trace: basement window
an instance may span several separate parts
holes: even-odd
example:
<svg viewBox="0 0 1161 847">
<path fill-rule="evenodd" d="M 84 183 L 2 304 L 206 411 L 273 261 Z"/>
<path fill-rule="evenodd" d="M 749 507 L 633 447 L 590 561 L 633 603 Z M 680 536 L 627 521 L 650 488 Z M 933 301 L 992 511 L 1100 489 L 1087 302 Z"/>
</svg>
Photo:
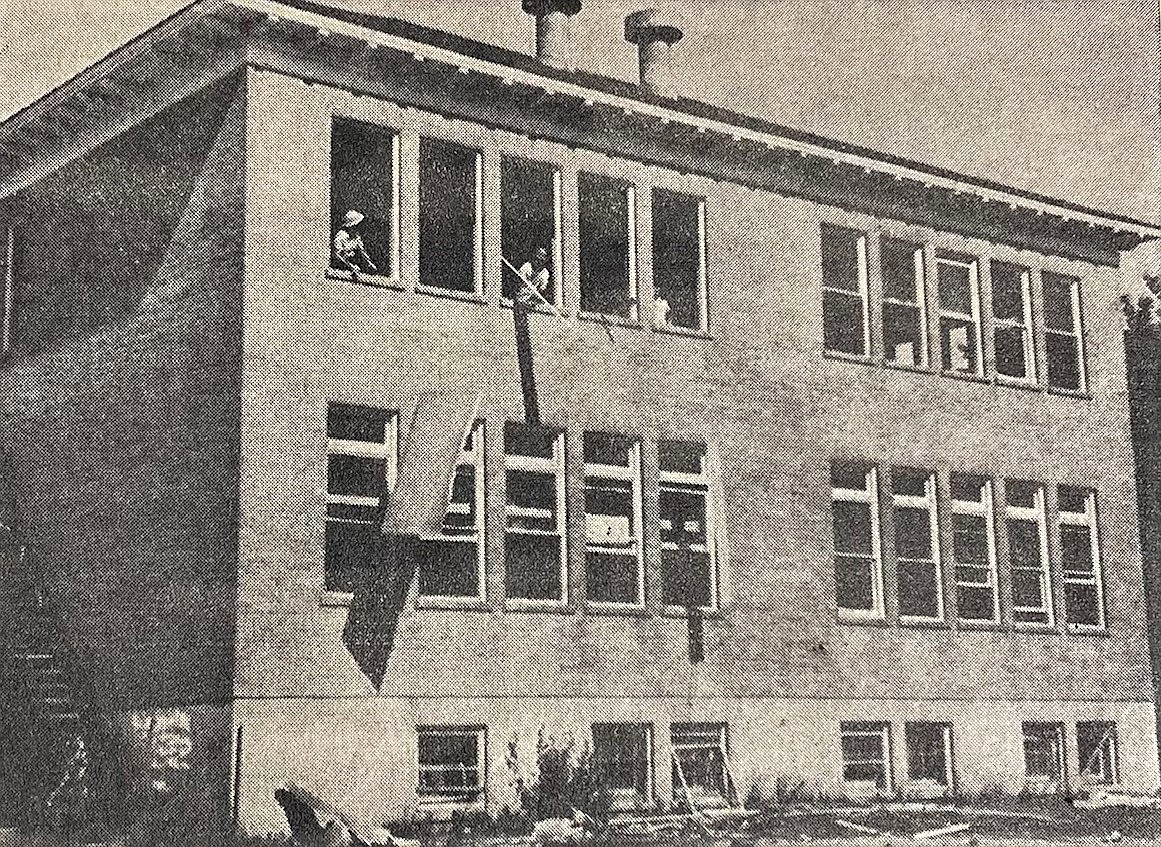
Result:
<svg viewBox="0 0 1161 847">
<path fill-rule="evenodd" d="M 842 722 L 841 727 L 841 744 L 844 781 L 859 790 L 872 790 L 878 793 L 889 791 L 892 785 L 890 761 L 890 724 L 883 722 Z"/>
<path fill-rule="evenodd" d="M 666 606 L 689 608 L 712 608 L 716 606 L 717 592 L 715 561 L 710 524 L 710 481 L 706 466 L 707 460 L 705 444 L 662 440 L 659 445 L 660 482 L 659 501 L 662 564 L 663 574 L 663 601 Z"/>
<path fill-rule="evenodd" d="M 913 781 L 930 783 L 947 788 L 951 788 L 953 772 L 951 725 L 946 723 L 906 723 L 905 728 L 905 737 L 908 761 L 908 778 Z"/>
<path fill-rule="evenodd" d="M 727 729 L 724 723 L 676 723 L 671 725 L 671 742 L 673 753 L 672 782 L 674 803 L 683 804 L 689 799 L 697 807 L 724 805 L 728 801 L 730 784 L 727 769 Z"/>
<path fill-rule="evenodd" d="M 866 236 L 862 233 L 829 224 L 822 223 L 820 230 L 823 300 L 823 328 L 825 348 L 830 351 L 861 356 L 869 355 L 869 330 L 867 248 Z"/>
<path fill-rule="evenodd" d="M 881 563 L 878 512 L 877 475 L 873 467 L 835 463 L 831 470 L 834 559 L 837 605 L 840 612 L 852 616 L 880 618 L 883 614 L 882 569 Z"/>
<path fill-rule="evenodd" d="M 898 572 L 899 617 L 924 620 L 939 620 L 943 618 L 943 593 L 937 533 L 935 478 L 933 474 L 919 471 L 894 469 L 891 475 L 896 560 Z"/>
<path fill-rule="evenodd" d="M 1085 390 L 1085 375 L 1081 326 L 1081 310 L 1080 283 L 1078 279 L 1044 271 L 1042 276 L 1045 322 L 1045 337 L 1047 360 L 1047 380 L 1050 387 L 1073 390 Z"/>
<path fill-rule="evenodd" d="M 431 597 L 484 599 L 484 525 L 483 422 L 476 422 L 462 449 L 451 484 L 448 508 L 439 538 L 421 542 L 418 567 L 420 595 Z"/>
<path fill-rule="evenodd" d="M 997 374 L 1002 377 L 1029 382 L 1035 381 L 1035 356 L 1032 332 L 1032 316 L 1030 270 L 1002 262 L 993 262 L 991 266 L 992 298 L 995 324 L 994 337 Z"/>
<path fill-rule="evenodd" d="M 1077 722 L 1077 740 L 1079 767 L 1079 775 L 1089 784 L 1112 785 L 1119 783 L 1118 760 L 1118 741 L 1115 723 L 1103 721 Z"/>
<path fill-rule="evenodd" d="M 564 435 L 550 430 L 511 422 L 506 424 L 504 436 L 506 475 L 506 596 L 511 599 L 554 601 L 563 602 L 566 598 L 565 538 L 564 523 L 565 508 Z"/>
<path fill-rule="evenodd" d="M 546 252 L 548 280 L 542 295 L 551 303 L 561 306 L 561 290 L 558 282 L 561 270 L 561 173 L 552 165 L 520 158 L 504 157 L 501 162 L 501 238 L 503 258 L 501 272 L 503 297 L 510 301 L 523 286 L 516 273 L 527 263 L 531 263 L 535 252 L 540 248 Z"/>
<path fill-rule="evenodd" d="M 331 225 L 329 245 L 332 269 L 346 271 L 351 269 L 339 259 L 333 242 L 336 235 L 344 226 L 344 218 L 350 210 L 365 215 L 359 230 L 367 254 L 376 267 L 374 271 L 359 257 L 352 257 L 360 270 L 388 277 L 398 277 L 399 197 L 398 187 L 399 151 L 397 134 L 371 124 L 336 118 L 332 123 L 331 142 L 331 188 L 330 207 Z"/>
<path fill-rule="evenodd" d="M 610 792 L 615 807 L 637 806 L 648 802 L 653 796 L 652 776 L 653 758 L 652 727 L 648 724 L 620 723 L 597 723 L 592 725 L 593 748 L 592 759 L 596 784 Z"/>
<path fill-rule="evenodd" d="M 1079 628 L 1101 628 L 1104 622 L 1102 583 L 1096 524 L 1096 500 L 1094 492 L 1078 488 L 1061 486 L 1058 490 L 1058 508 L 1061 562 L 1064 583 L 1066 620 L 1069 625 Z"/>
<path fill-rule="evenodd" d="M 881 269 L 883 285 L 883 347 L 886 361 L 900 365 L 923 367 L 927 364 L 925 288 L 923 246 L 892 238 L 884 238 L 881 243 Z"/>
<path fill-rule="evenodd" d="M 936 264 L 940 312 L 940 343 L 942 368 L 945 372 L 983 375 L 982 360 L 978 276 L 978 265 L 974 259 L 939 257 Z"/>
<path fill-rule="evenodd" d="M 644 576 L 640 530 L 641 524 L 640 445 L 636 439 L 601 433 L 586 432 L 583 437 L 587 596 L 589 600 L 605 603 L 640 605 L 644 603 Z"/>
<path fill-rule="evenodd" d="M 1064 767 L 1064 726 L 1058 723 L 1032 722 L 1023 722 L 1022 727 L 1026 775 L 1030 780 L 1040 783 L 1047 783 L 1050 790 L 1059 790 L 1063 788 Z"/>
<path fill-rule="evenodd" d="M 382 494 L 394 487 L 397 468 L 397 416 L 391 412 L 362 406 L 332 403 L 327 410 L 327 434 L 328 438 L 325 551 L 325 589 L 336 592 L 354 592 L 360 574 L 372 567 Z"/>
<path fill-rule="evenodd" d="M 419 152 L 419 284 L 424 287 L 480 294 L 482 290 L 482 182 L 481 153 L 450 142 L 421 138 Z"/>
<path fill-rule="evenodd" d="M 953 552 L 956 581 L 957 614 L 961 621 L 998 622 L 997 567 L 995 552 L 995 535 L 992 486 L 990 481 L 981 477 L 953 473 L 950 479 L 951 507 L 953 530 Z"/>
<path fill-rule="evenodd" d="M 637 320 L 635 189 L 631 184 L 604 176 L 582 173 L 578 175 L 580 271 L 580 311 L 587 313 L 614 316 L 630 320 Z"/>
<path fill-rule="evenodd" d="M 1049 625 L 1053 623 L 1050 576 L 1046 553 L 1045 501 L 1043 487 L 1035 483 L 1008 481 L 1005 487 L 1008 546 L 1012 583 L 1013 617 L 1016 623 Z"/>
<path fill-rule="evenodd" d="M 654 188 L 652 194 L 653 238 L 654 320 L 657 325 L 705 331 L 707 327 L 705 232 L 705 200 L 662 189 Z"/>
<path fill-rule="evenodd" d="M 473 799 L 483 791 L 485 774 L 486 730 L 482 727 L 434 726 L 419 726 L 417 730 L 418 764 L 418 796 L 426 802 L 461 802 Z"/>
</svg>

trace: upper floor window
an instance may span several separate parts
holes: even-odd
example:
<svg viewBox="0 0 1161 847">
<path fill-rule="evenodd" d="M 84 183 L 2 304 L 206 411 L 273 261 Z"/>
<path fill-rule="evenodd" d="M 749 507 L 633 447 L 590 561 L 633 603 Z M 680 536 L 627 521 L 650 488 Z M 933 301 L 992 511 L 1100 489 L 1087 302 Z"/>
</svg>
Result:
<svg viewBox="0 0 1161 847">
<path fill-rule="evenodd" d="M 659 446 L 660 481 L 659 502 L 661 541 L 663 603 L 669 606 L 692 607 L 715 607 L 717 598 L 717 581 L 711 528 L 710 481 L 706 466 L 706 447 L 702 444 L 662 440 Z"/>
<path fill-rule="evenodd" d="M 883 287 L 883 344 L 885 360 L 896 364 L 923 367 L 927 364 L 925 288 L 924 280 L 925 272 L 922 246 L 893 238 L 883 238 L 881 244 L 881 268 Z"/>
<path fill-rule="evenodd" d="M 1045 323 L 1045 337 L 1047 361 L 1047 378 L 1049 386 L 1063 389 L 1080 390 L 1085 389 L 1085 375 L 1081 315 L 1080 283 L 1078 279 L 1044 271 L 1042 277 Z"/>
<path fill-rule="evenodd" d="M 14 264 L 15 233 L 14 226 L 0 219 L 0 356 L 9 352 L 13 347 L 14 327 L 15 279 Z"/>
<path fill-rule="evenodd" d="M 565 510 L 564 437 L 561 433 L 517 423 L 507 423 L 504 434 L 506 475 L 506 492 L 505 585 L 507 598 L 535 600 L 565 601 L 567 587 L 565 572 Z"/>
<path fill-rule="evenodd" d="M 549 164 L 518 158 L 504 157 L 501 162 L 501 246 L 503 258 L 501 272 L 503 298 L 510 300 L 526 285 L 520 276 L 532 283 L 546 300 L 559 306 L 561 302 L 560 274 L 561 268 L 561 174 L 557 168 Z"/>
<path fill-rule="evenodd" d="M 993 310 L 995 323 L 994 333 L 996 372 L 999 376 L 1031 382 L 1036 380 L 1035 357 L 1032 329 L 1031 283 L 1029 269 L 1002 262 L 991 262 L 991 269 Z"/>
<path fill-rule="evenodd" d="M 863 233 L 824 223 L 820 227 L 822 271 L 824 343 L 827 350 L 863 356 L 869 353 L 867 241 Z"/>
<path fill-rule="evenodd" d="M 1050 575 L 1046 553 L 1045 503 L 1043 487 L 1034 483 L 1018 481 L 1007 481 L 1005 488 L 1009 561 L 1011 569 L 1013 616 L 1015 622 L 1048 625 L 1053 623 Z"/>
<path fill-rule="evenodd" d="M 337 118 L 332 121 L 331 142 L 331 191 L 330 198 L 331 234 L 331 267 L 338 270 L 395 277 L 398 273 L 399 203 L 398 181 L 399 165 L 398 135 L 385 129 L 361 122 Z"/>
<path fill-rule="evenodd" d="M 578 178 L 580 271 L 580 308 L 582 312 L 609 315 L 629 319 L 638 318 L 636 272 L 636 192 L 634 186 L 623 181 L 600 175 L 581 173 Z"/>
<path fill-rule="evenodd" d="M 485 743 L 486 731 L 483 727 L 439 726 L 417 727 L 418 791 L 419 798 L 430 801 L 462 801 L 472 799 L 483 791 L 486 771 Z"/>
<path fill-rule="evenodd" d="M 957 613 L 960 620 L 998 622 L 997 573 L 994 538 L 992 484 L 984 478 L 952 473 L 950 481 L 954 564 L 956 580 Z"/>
<path fill-rule="evenodd" d="M 939 303 L 941 360 L 943 370 L 947 372 L 983 375 L 982 360 L 978 274 L 978 265 L 974 259 L 941 256 L 936 261 Z"/>
<path fill-rule="evenodd" d="M 329 405 L 327 415 L 327 434 L 328 438 L 325 557 L 325 588 L 330 591 L 350 592 L 354 590 L 360 573 L 371 567 L 381 499 L 384 491 L 394 489 L 397 466 L 397 418 L 393 413 L 367 407 L 333 403 Z"/>
<path fill-rule="evenodd" d="M 424 286 L 476 293 L 482 293 L 482 182 L 481 153 L 450 142 L 422 138 L 419 148 L 419 283 Z"/>
<path fill-rule="evenodd" d="M 883 614 L 882 577 L 878 515 L 877 476 L 874 467 L 835 463 L 831 472 L 834 559 L 837 604 L 839 611 L 880 618 Z"/>
<path fill-rule="evenodd" d="M 891 476 L 895 546 L 898 577 L 899 615 L 904 618 L 939 619 L 943 618 L 943 595 L 937 536 L 938 530 L 935 481 L 934 474 L 913 470 L 893 469 Z"/>
<path fill-rule="evenodd" d="M 458 459 L 450 489 L 449 502 L 439 539 L 421 541 L 418 567 L 420 594 L 426 596 L 482 599 L 484 595 L 484 473 L 483 422 L 477 422 L 468 436 Z"/>
<path fill-rule="evenodd" d="M 638 441 L 624 436 L 587 432 L 583 436 L 586 545 L 586 578 L 588 599 L 599 602 L 640 605 L 644 603 L 644 577 L 641 538 L 641 518 L 640 446 Z"/>
<path fill-rule="evenodd" d="M 1058 507 L 1061 559 L 1064 583 L 1066 620 L 1069 625 L 1096 628 L 1103 626 L 1104 619 L 1101 572 L 1097 539 L 1095 494 L 1088 490 L 1063 486 L 1058 489 Z"/>
<path fill-rule="evenodd" d="M 655 187 L 652 193 L 653 243 L 654 319 L 657 324 L 700 330 L 706 330 L 705 201 L 700 199 Z"/>
</svg>

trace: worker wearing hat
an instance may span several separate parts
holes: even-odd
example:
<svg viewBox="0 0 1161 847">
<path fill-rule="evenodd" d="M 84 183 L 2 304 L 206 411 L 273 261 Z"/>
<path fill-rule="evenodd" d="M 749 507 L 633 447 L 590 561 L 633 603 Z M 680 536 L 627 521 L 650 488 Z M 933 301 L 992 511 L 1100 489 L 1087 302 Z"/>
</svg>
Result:
<svg viewBox="0 0 1161 847">
<path fill-rule="evenodd" d="M 536 247 L 527 261 L 520 267 L 518 273 L 525 285 L 515 293 L 514 299 L 527 306 L 544 300 L 549 287 L 551 276 L 548 266 L 548 257 L 547 250 L 543 247 Z"/>
<path fill-rule="evenodd" d="M 334 237 L 334 257 L 336 265 L 339 269 L 348 270 L 356 276 L 363 270 L 374 274 L 378 269 L 366 251 L 360 230 L 365 216 L 356 210 L 349 210 L 345 214 L 340 228 Z"/>
</svg>

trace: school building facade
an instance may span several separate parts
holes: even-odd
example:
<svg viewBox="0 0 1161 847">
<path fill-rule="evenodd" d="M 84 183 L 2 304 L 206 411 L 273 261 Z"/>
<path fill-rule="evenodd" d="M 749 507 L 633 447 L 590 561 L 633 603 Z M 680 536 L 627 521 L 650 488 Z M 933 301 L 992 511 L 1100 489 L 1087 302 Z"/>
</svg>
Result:
<svg viewBox="0 0 1161 847">
<path fill-rule="evenodd" d="M 136 714 L 184 710 L 208 802 L 252 833 L 285 828 L 273 792 L 292 780 L 373 821 L 515 804 L 511 762 L 533 762 L 538 736 L 586 752 L 620 808 L 741 800 L 778 791 L 864 797 L 1067 791 L 1107 782 L 1151 792 L 1159 786 L 1156 725 L 1122 333 L 1120 252 L 1161 234 L 1157 227 L 757 121 L 668 94 L 663 62 L 680 32 L 657 13 L 632 16 L 625 33 L 641 49 L 642 85 L 572 71 L 568 3 L 536 5 L 539 55 L 522 55 L 400 22 L 296 1 L 199 0 L 0 126 L 6 253 L 0 416 L 18 529 L 46 565 L 47 588 L 67 611 L 64 633 L 90 668 L 103 709 Z M 371 681 L 344 642 L 344 627 L 375 537 L 381 491 L 414 481 L 402 468 L 457 441 L 443 530 L 416 543 L 379 680 Z M 376 272 L 333 269 L 332 238 L 348 209 L 364 213 L 363 237 Z M 548 306 L 513 309 L 513 273 L 537 246 L 549 252 Z M 456 414 L 481 398 L 466 440 Z"/>
</svg>

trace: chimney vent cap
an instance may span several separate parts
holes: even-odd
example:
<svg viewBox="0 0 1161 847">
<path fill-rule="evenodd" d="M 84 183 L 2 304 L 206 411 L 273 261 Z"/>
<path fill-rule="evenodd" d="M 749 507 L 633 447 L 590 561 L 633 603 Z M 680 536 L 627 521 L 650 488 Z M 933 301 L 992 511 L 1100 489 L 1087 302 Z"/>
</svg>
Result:
<svg viewBox="0 0 1161 847">
<path fill-rule="evenodd" d="M 673 13 L 656 8 L 648 8 L 631 13 L 625 19 L 625 40 L 638 45 L 659 41 L 672 45 L 682 38 L 683 34 L 678 17 Z"/>
</svg>

